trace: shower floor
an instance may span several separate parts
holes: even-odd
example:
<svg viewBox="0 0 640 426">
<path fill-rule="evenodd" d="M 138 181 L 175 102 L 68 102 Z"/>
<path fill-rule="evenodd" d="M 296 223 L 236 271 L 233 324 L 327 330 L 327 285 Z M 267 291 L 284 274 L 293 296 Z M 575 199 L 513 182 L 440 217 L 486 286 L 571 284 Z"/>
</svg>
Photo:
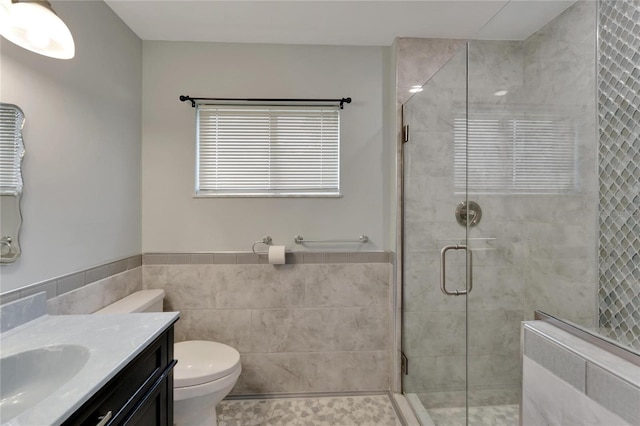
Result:
<svg viewBox="0 0 640 426">
<path fill-rule="evenodd" d="M 429 408 L 425 408 L 417 394 L 413 393 L 409 393 L 405 395 L 415 415 L 423 426 L 461 426 L 466 425 L 465 418 L 465 407 Z M 469 407 L 468 426 L 519 426 L 519 413 L 520 409 L 518 404 L 502 404 L 500 405 L 474 406 Z"/>
<path fill-rule="evenodd" d="M 487 406 L 469 407 L 469 426 L 518 426 L 519 422 L 519 405 L 497 405 L 495 406 Z M 444 426 L 465 425 L 465 407 L 455 407 L 453 408 L 446 408 L 430 409 L 426 410 L 432 421 L 435 426 Z"/>
<path fill-rule="evenodd" d="M 370 395 L 366 396 L 349 396 L 325 397 L 256 399 L 223 400 L 217 407 L 218 426 L 256 426 L 260 425 L 287 426 L 291 425 L 328 426 L 342 425 L 349 426 L 402 426 L 388 395 Z"/>
</svg>

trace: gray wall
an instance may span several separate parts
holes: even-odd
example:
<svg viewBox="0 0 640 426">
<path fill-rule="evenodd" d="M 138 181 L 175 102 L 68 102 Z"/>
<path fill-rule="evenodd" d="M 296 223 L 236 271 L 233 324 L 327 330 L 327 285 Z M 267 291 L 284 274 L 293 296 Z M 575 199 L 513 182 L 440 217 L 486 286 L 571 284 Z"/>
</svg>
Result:
<svg viewBox="0 0 640 426">
<path fill-rule="evenodd" d="M 229 344 L 242 352 L 243 373 L 233 392 L 241 394 L 389 390 L 391 363 L 390 314 L 391 268 L 388 254 L 367 252 L 391 247 L 395 242 L 391 226 L 391 192 L 393 148 L 384 146 L 387 116 L 385 83 L 389 77 L 389 49 L 376 47 L 298 46 L 248 44 L 144 42 L 143 69 L 143 249 L 145 256 L 143 287 L 164 289 L 167 294 L 165 309 L 181 310 L 181 318 L 176 327 L 176 340 L 207 339 Z M 341 198 L 194 198 L 195 110 L 177 99 L 182 94 L 200 97 L 314 98 L 353 97 L 353 103 L 345 105 L 341 115 Z M 288 256 L 287 266 L 258 265 L 264 260 L 248 252 L 253 242 L 267 234 L 277 243 L 299 253 Z M 310 239 L 354 239 L 365 233 L 371 238 L 367 245 L 295 245 L 292 238 L 299 233 Z M 154 252 L 177 253 L 166 256 Z"/>
<path fill-rule="evenodd" d="M 4 292 L 141 252 L 141 204 L 140 200 L 141 156 L 142 42 L 102 1 L 76 1 L 71 2 L 53 2 L 53 7 L 70 28 L 76 42 L 76 57 L 67 61 L 52 59 L 27 51 L 3 39 L 1 43 L 1 83 L 2 101 L 19 105 L 25 113 L 24 139 L 26 148 L 23 171 L 24 193 L 22 201 L 23 225 L 21 234 L 22 256 L 16 263 L 0 267 L 0 291 Z"/>
<path fill-rule="evenodd" d="M 380 47 L 357 47 L 165 42 L 144 41 L 143 136 L 143 252 L 240 251 L 248 251 L 252 243 L 266 234 L 272 235 L 275 244 L 284 244 L 297 250 L 306 250 L 291 241 L 297 233 L 309 239 L 355 238 L 366 233 L 371 241 L 362 250 L 391 248 L 389 232 L 391 204 L 383 193 L 388 190 L 392 164 L 383 156 L 384 125 L 383 90 L 388 49 Z M 354 102 L 345 106 L 341 116 L 341 176 L 342 198 L 194 198 L 195 150 L 195 109 L 177 99 L 180 94 L 203 97 L 311 98 L 336 98 L 351 96 Z M 353 248 L 341 246 L 342 250 Z"/>
<path fill-rule="evenodd" d="M 603 1 L 600 6 L 599 21 L 600 39 L 598 68 L 599 72 L 599 105 L 600 155 L 599 160 L 600 194 L 599 234 L 600 250 L 599 277 L 599 324 L 602 333 L 640 350 L 640 258 L 638 252 L 640 248 L 640 185 L 640 167 L 638 163 L 640 152 L 640 99 L 638 94 L 640 89 L 640 60 L 637 55 L 640 50 L 640 3 L 630 1 Z"/>
<path fill-rule="evenodd" d="M 235 393 L 388 390 L 390 379 L 390 290 L 392 281 L 390 253 L 368 251 L 392 245 L 390 192 L 393 149 L 383 146 L 385 114 L 383 86 L 389 73 L 389 49 L 375 47 L 286 46 L 148 42 L 143 44 L 101 1 L 53 4 L 76 37 L 77 57 L 69 63 L 42 58 L 2 41 L 3 100 L 21 105 L 27 115 L 23 257 L 17 264 L 2 268 L 3 302 L 45 290 L 50 314 L 90 313 L 140 288 L 166 288 L 168 309 L 183 311 L 175 333 L 178 339 L 210 339 L 231 344 L 242 352 L 244 372 Z M 194 109 L 177 99 L 181 93 L 195 96 L 284 97 L 354 97 L 342 115 L 342 199 L 193 199 Z M 271 234 L 275 241 L 303 251 L 291 241 L 298 232 L 310 238 L 355 238 L 364 232 L 372 239 L 368 246 L 321 246 L 331 251 L 293 255 L 293 264 L 276 267 L 258 264 L 258 258 L 245 252 L 262 235 Z M 191 260 L 188 250 L 226 250 L 221 259 L 234 259 L 233 264 L 201 264 L 209 255 L 196 254 L 196 264 L 144 265 L 125 256 L 142 252 L 141 234 L 147 251 L 184 251 L 178 258 Z M 35 282 L 40 284 L 16 291 L 9 291 Z M 227 250 L 243 250 L 236 256 Z"/>
</svg>

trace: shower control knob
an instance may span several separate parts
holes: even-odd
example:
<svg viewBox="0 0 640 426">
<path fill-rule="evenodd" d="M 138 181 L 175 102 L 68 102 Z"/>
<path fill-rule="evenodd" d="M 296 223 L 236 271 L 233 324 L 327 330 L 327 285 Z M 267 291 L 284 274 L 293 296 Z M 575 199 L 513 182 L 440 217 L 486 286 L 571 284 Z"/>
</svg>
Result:
<svg viewBox="0 0 640 426">
<path fill-rule="evenodd" d="M 462 226 L 466 227 L 468 225 L 470 227 L 476 226 L 480 221 L 482 217 L 482 210 L 477 202 L 471 201 L 467 202 L 465 201 L 458 204 L 455 211 L 455 217 L 458 223 Z"/>
</svg>

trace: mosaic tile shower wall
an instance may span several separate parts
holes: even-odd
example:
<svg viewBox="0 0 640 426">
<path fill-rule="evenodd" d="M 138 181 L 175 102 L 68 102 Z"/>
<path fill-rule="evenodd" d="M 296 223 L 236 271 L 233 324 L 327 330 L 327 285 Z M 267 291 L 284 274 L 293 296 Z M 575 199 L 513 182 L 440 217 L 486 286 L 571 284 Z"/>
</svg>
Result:
<svg viewBox="0 0 640 426">
<path fill-rule="evenodd" d="M 599 57 L 599 127 L 600 135 L 599 154 L 600 196 L 599 239 L 600 260 L 599 269 L 599 315 L 601 331 L 618 340 L 640 350 L 640 134 L 640 15 L 640 0 L 604 0 L 600 2 L 599 21 L 600 46 Z"/>
</svg>

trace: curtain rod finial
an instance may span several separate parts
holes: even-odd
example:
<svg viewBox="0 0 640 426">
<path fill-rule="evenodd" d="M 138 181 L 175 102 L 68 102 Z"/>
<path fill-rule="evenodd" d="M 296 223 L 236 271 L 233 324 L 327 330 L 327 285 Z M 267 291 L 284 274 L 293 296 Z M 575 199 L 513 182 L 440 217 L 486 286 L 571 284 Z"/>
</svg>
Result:
<svg viewBox="0 0 640 426">
<path fill-rule="evenodd" d="M 196 106 L 196 104 L 195 100 L 188 95 L 180 95 L 179 99 L 183 102 L 185 101 L 189 101 L 191 102 L 191 106 L 194 107 Z"/>
</svg>

